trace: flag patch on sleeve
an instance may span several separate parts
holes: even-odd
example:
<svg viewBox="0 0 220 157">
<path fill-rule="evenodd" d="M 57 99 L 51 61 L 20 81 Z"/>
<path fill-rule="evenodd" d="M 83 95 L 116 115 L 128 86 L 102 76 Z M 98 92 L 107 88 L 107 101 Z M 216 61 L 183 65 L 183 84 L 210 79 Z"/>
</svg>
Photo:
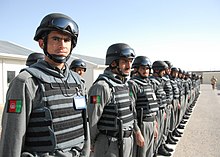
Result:
<svg viewBox="0 0 220 157">
<path fill-rule="evenodd" d="M 21 113 L 22 107 L 22 100 L 9 100 L 8 105 L 8 113 Z"/>
<path fill-rule="evenodd" d="M 100 104 L 101 102 L 101 97 L 98 95 L 94 95 L 96 96 L 90 96 L 90 103 L 93 104 Z"/>
</svg>

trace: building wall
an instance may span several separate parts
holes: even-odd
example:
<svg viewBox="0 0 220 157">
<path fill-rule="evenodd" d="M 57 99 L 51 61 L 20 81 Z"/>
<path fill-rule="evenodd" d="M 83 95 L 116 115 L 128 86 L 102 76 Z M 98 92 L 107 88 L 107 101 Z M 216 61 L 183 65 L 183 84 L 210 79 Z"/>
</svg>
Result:
<svg viewBox="0 0 220 157">
<path fill-rule="evenodd" d="M 86 72 L 85 72 L 83 77 L 86 83 L 85 82 L 86 86 L 87 91 L 91 85 L 93 81 L 93 70 L 90 66 L 90 68 L 87 67 L 87 68 Z"/>
<path fill-rule="evenodd" d="M 84 78 L 86 82 L 86 87 L 88 92 L 89 89 L 92 85 L 99 75 L 100 74 L 102 74 L 104 70 L 104 68 L 87 68 L 87 70 L 83 77 Z"/>
<path fill-rule="evenodd" d="M 2 105 L 4 101 L 3 100 L 4 96 L 3 85 L 3 59 L 0 59 L 0 79 L 1 77 L 0 82 L 0 107 Z"/>
<path fill-rule="evenodd" d="M 5 98 L 8 88 L 9 84 L 8 81 L 9 83 L 8 76 L 9 72 L 10 72 L 14 73 L 14 77 L 15 76 L 19 73 L 21 69 L 25 67 L 25 63 L 26 59 L 9 59 L 3 58 L 5 59 L 1 59 L 0 66 L 1 70 L 0 73 L 1 71 L 0 77 L 2 78 L 0 82 L 1 82 L 0 85 L 1 85 L 0 88 L 0 104 L 3 104 L 5 102 Z"/>
<path fill-rule="evenodd" d="M 0 79 L 1 77 L 0 86 L 0 105 L 2 105 L 5 103 L 5 99 L 9 84 L 8 82 L 8 78 L 7 74 L 10 70 L 10 72 L 15 72 L 15 77 L 19 73 L 21 69 L 25 68 L 26 66 L 25 67 L 26 58 L 15 58 L 11 57 L 5 58 L 7 57 L 1 58 L 0 56 Z M 88 91 L 89 89 L 98 76 L 100 74 L 104 72 L 105 67 L 98 67 L 98 66 L 93 64 L 87 63 L 87 70 L 83 78 L 84 78 L 86 82 L 86 87 Z"/>
<path fill-rule="evenodd" d="M 220 72 L 203 72 L 202 77 L 203 75 L 203 83 L 206 84 L 211 84 L 211 81 L 210 81 L 213 76 L 216 78 L 217 78 L 217 84 L 219 87 L 220 83 Z"/>
</svg>

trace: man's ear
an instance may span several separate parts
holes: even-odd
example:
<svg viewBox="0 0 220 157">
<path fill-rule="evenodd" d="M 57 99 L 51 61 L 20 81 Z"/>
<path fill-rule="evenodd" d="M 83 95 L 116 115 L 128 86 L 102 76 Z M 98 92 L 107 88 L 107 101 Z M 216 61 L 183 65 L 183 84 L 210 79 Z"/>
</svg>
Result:
<svg viewBox="0 0 220 157">
<path fill-rule="evenodd" d="M 134 70 L 133 70 L 135 73 L 138 72 L 139 68 L 138 66 L 138 68 L 134 68 Z"/>
<path fill-rule="evenodd" d="M 117 65 L 116 61 L 114 61 L 111 63 L 111 67 L 116 67 Z"/>
<path fill-rule="evenodd" d="M 44 49 L 44 43 L 43 39 L 39 39 L 38 42 L 38 43 L 41 49 Z"/>
</svg>

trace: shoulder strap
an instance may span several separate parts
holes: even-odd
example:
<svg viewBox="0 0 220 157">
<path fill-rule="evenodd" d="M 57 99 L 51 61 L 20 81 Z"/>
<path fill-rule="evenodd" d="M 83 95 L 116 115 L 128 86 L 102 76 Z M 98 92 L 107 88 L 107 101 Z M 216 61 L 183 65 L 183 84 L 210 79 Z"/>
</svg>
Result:
<svg viewBox="0 0 220 157">
<path fill-rule="evenodd" d="M 110 88 L 113 88 L 114 87 L 109 78 L 107 77 L 103 74 L 99 75 L 99 76 L 93 84 L 94 84 L 99 81 L 103 80 L 104 81 L 108 84 Z"/>
</svg>

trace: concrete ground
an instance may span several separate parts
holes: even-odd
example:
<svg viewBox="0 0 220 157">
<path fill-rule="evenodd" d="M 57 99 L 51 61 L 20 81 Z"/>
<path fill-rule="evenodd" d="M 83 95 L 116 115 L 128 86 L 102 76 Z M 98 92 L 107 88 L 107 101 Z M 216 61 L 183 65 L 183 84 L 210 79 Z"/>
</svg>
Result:
<svg viewBox="0 0 220 157">
<path fill-rule="evenodd" d="M 198 99 L 188 122 L 185 125 L 185 129 L 179 129 L 179 131 L 183 132 L 183 136 L 179 138 L 177 145 L 167 145 L 175 150 L 172 154 L 172 157 L 220 157 L 220 101 L 220 89 L 212 90 L 211 85 L 205 84 L 201 84 L 201 93 Z"/>
<path fill-rule="evenodd" d="M 218 90 L 213 90 L 211 89 L 211 85 L 201 85 L 201 93 L 196 103 L 196 105 L 193 110 L 193 112 L 184 130 L 184 133 L 177 145 L 175 151 L 173 155 L 173 157 L 219 157 L 220 155 L 220 99 L 220 91 Z"/>
</svg>

